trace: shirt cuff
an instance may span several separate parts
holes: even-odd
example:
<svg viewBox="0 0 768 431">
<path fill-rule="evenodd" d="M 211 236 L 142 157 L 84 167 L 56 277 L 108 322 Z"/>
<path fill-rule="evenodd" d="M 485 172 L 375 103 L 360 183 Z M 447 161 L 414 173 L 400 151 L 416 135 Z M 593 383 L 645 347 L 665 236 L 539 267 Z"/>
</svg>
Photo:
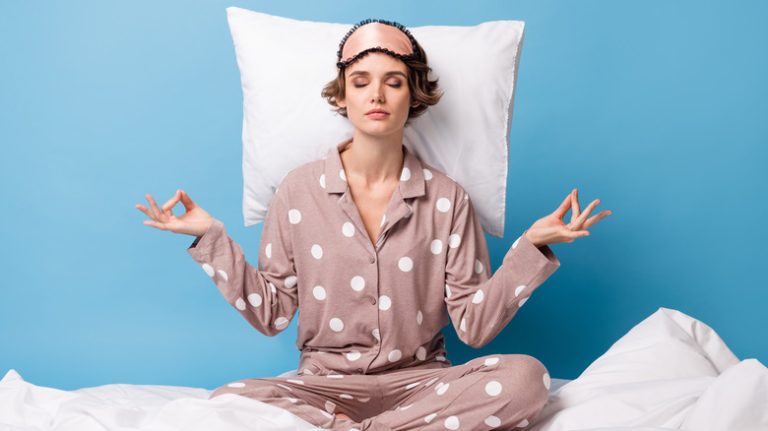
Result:
<svg viewBox="0 0 768 431">
<path fill-rule="evenodd" d="M 187 252 L 195 259 L 199 259 L 203 257 L 208 257 L 212 255 L 216 245 L 222 238 L 226 238 L 226 234 L 223 223 L 217 219 L 214 218 L 212 223 L 203 235 L 195 238 L 191 245 L 187 248 Z"/>
<path fill-rule="evenodd" d="M 502 266 L 506 269 L 514 271 L 515 278 L 525 284 L 535 289 L 554 273 L 560 265 L 560 261 L 548 245 L 537 247 L 525 237 L 526 230 L 512 245 L 503 260 Z"/>
</svg>

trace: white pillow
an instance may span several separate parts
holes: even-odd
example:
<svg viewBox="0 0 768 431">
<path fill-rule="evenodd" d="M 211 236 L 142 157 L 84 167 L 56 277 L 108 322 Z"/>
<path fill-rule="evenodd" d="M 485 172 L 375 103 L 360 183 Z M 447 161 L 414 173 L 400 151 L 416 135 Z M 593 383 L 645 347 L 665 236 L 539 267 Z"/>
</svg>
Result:
<svg viewBox="0 0 768 431">
<path fill-rule="evenodd" d="M 263 221 L 276 187 L 291 169 L 325 156 L 329 148 L 352 136 L 353 127 L 350 121 L 336 112 L 321 95 L 322 87 L 337 76 L 336 55 L 340 41 L 353 24 L 305 21 L 276 16 L 236 7 L 227 7 L 227 14 L 241 76 L 244 103 L 243 140 L 243 171 L 244 181 L 243 210 L 246 227 Z M 508 143 L 518 63 L 523 41 L 524 21 L 488 21 L 475 26 L 435 26 L 407 27 L 426 52 L 432 72 L 430 79 L 439 78 L 438 86 L 445 92 L 442 99 L 404 129 L 404 144 L 422 160 L 450 176 L 470 194 L 483 229 L 494 236 L 503 237 L 508 163 Z"/>
</svg>

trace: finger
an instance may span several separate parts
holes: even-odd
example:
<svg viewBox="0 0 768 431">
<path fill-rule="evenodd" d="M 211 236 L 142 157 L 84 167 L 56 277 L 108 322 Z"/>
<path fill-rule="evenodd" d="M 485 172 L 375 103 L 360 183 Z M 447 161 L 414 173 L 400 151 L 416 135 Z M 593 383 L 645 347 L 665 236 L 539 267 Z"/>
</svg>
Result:
<svg viewBox="0 0 768 431">
<path fill-rule="evenodd" d="M 150 204 L 149 208 L 148 209 L 152 218 L 156 220 L 160 220 L 159 215 L 159 210 L 158 210 L 153 198 L 152 198 L 151 194 L 146 194 L 145 197 Z"/>
<path fill-rule="evenodd" d="M 570 208 L 572 200 L 571 199 L 571 195 L 569 194 L 563 201 L 560 205 L 554 212 L 553 214 L 559 218 L 562 219 L 569 208 Z"/>
<path fill-rule="evenodd" d="M 589 215 L 592 210 L 600 203 L 600 199 L 594 199 L 588 206 L 580 215 L 577 219 L 575 225 L 580 229 Z"/>
<path fill-rule="evenodd" d="M 572 221 L 579 216 L 581 212 L 580 207 L 580 205 L 578 201 L 578 190 L 576 189 L 575 188 L 571 195 L 572 199 L 572 215 L 571 219 Z"/>
<path fill-rule="evenodd" d="M 146 207 L 140 204 L 137 204 L 135 207 L 139 210 L 141 211 L 149 217 L 152 218 L 152 216 L 149 211 Z"/>
<path fill-rule="evenodd" d="M 168 212 L 168 216 L 173 214 L 170 211 L 175 204 L 179 202 L 180 196 L 180 192 L 181 191 L 177 190 L 174 196 L 167 201 L 167 202 L 163 204 L 162 209 L 164 213 Z"/>
<path fill-rule="evenodd" d="M 195 204 L 191 199 L 186 193 L 184 190 L 181 190 L 181 201 L 185 207 L 186 211 L 192 210 L 195 206 Z"/>
<path fill-rule="evenodd" d="M 145 220 L 144 219 L 143 224 L 160 229 L 161 230 L 167 230 L 167 229 L 163 223 L 161 223 L 151 220 Z"/>
<path fill-rule="evenodd" d="M 568 230 L 563 234 L 572 241 L 578 238 L 584 237 L 590 235 L 590 232 L 586 230 L 578 230 L 574 231 Z"/>
<path fill-rule="evenodd" d="M 586 229 L 590 228 L 600 220 L 605 217 L 612 214 L 612 211 L 608 210 L 605 210 L 593 216 L 588 219 L 587 220 L 584 224 L 583 228 Z"/>
<path fill-rule="evenodd" d="M 161 211 L 153 197 L 149 195 L 148 194 L 150 202 L 152 206 L 153 212 L 157 215 L 156 220 L 161 221 L 163 221 L 164 217 L 164 215 Z"/>
</svg>

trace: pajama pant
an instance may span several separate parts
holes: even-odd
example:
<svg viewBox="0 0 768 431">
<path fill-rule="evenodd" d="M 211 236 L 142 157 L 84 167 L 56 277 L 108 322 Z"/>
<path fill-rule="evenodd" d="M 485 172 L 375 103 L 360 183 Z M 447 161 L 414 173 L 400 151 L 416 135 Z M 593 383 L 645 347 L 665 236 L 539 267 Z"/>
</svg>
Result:
<svg viewBox="0 0 768 431">
<path fill-rule="evenodd" d="M 285 377 L 252 378 L 230 383 L 213 391 L 210 398 L 229 393 L 249 397 L 289 411 L 318 427 L 335 430 L 466 430 L 513 430 L 531 423 L 549 399 L 550 377 L 544 365 L 532 356 L 520 354 L 496 354 L 476 358 L 463 364 L 443 368 L 390 370 L 377 374 L 355 374 L 305 375 Z M 345 413 L 351 420 L 336 417 L 335 413 Z"/>
</svg>

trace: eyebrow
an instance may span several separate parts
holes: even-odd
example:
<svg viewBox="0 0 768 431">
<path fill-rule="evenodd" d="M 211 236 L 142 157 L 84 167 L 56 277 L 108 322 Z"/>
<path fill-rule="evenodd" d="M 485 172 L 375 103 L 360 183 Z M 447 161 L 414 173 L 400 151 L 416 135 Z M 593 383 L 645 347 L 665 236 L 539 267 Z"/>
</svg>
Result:
<svg viewBox="0 0 768 431">
<path fill-rule="evenodd" d="M 403 72 L 397 71 L 390 71 L 386 73 L 385 72 L 385 76 L 398 75 L 398 74 L 407 79 L 407 77 Z M 369 72 L 365 71 L 353 71 L 349 76 L 351 77 L 355 75 L 370 75 Z"/>
</svg>

